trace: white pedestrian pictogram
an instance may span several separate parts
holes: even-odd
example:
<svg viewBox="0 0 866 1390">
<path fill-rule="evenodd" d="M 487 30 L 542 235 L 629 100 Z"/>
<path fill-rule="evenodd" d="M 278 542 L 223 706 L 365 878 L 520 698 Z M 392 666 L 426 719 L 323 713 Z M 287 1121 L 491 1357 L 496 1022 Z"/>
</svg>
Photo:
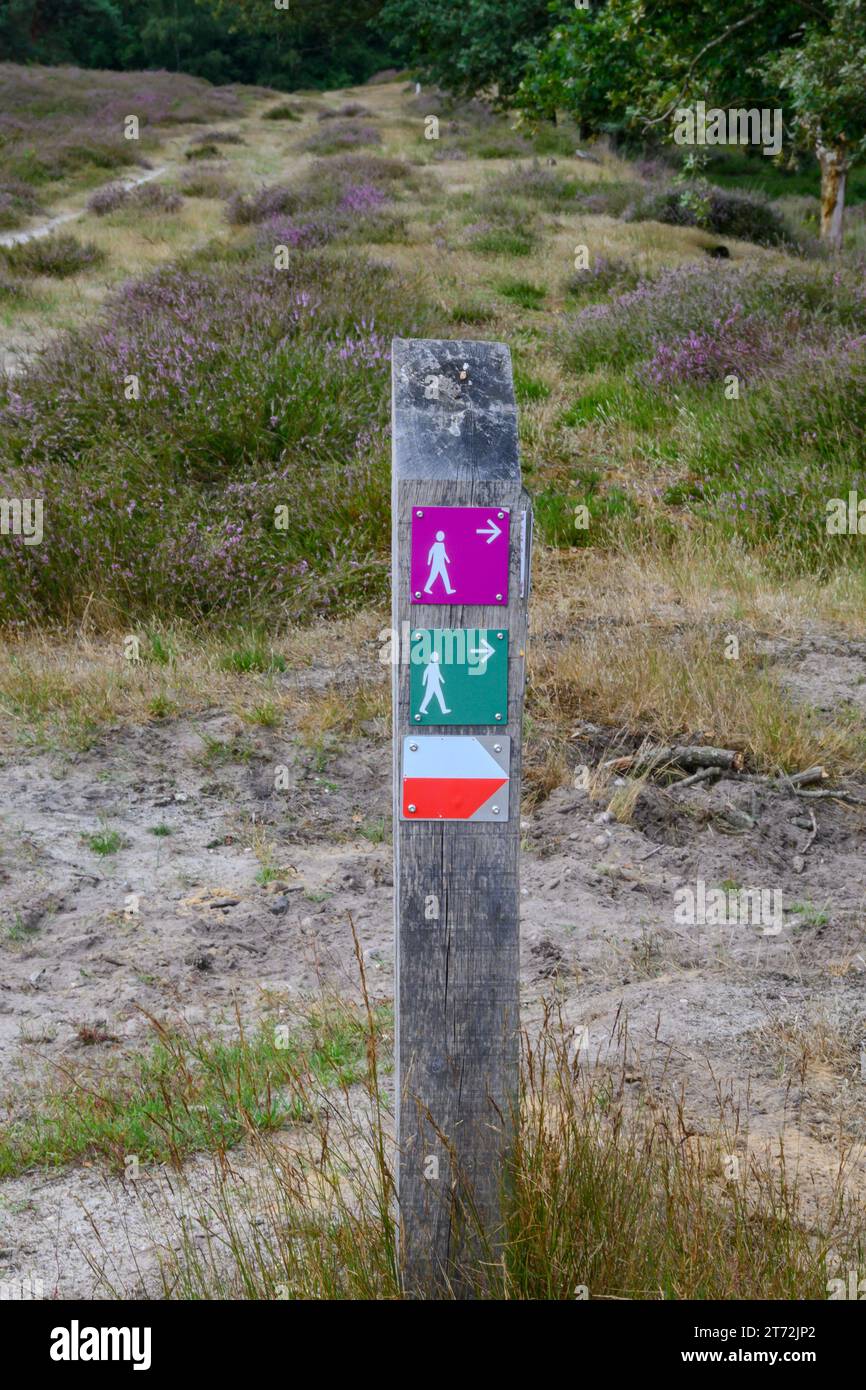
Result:
<svg viewBox="0 0 866 1390">
<path fill-rule="evenodd" d="M 426 711 L 431 700 L 435 697 L 443 714 L 453 712 L 445 705 L 442 673 L 439 663 L 439 656 L 438 652 L 433 652 L 423 674 L 422 679 L 425 689 L 424 698 L 419 708 L 419 712 L 422 716 Z"/>
<path fill-rule="evenodd" d="M 437 578 L 442 578 L 446 593 L 451 594 L 457 591 L 452 588 L 446 565 L 452 562 L 446 552 L 444 543 L 445 535 L 444 531 L 438 529 L 435 540 L 428 553 L 427 562 L 430 567 L 430 573 L 423 592 L 430 594 L 434 583 Z"/>
</svg>

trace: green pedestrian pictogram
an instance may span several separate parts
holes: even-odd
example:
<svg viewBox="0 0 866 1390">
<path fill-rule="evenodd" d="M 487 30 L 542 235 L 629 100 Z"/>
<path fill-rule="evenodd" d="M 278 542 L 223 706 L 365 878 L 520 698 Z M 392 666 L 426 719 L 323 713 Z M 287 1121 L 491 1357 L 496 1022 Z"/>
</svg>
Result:
<svg viewBox="0 0 866 1390">
<path fill-rule="evenodd" d="M 410 718 L 414 725 L 476 725 L 505 726 L 508 716 L 508 632 L 503 629 L 425 629 L 413 628 L 410 650 Z"/>
</svg>

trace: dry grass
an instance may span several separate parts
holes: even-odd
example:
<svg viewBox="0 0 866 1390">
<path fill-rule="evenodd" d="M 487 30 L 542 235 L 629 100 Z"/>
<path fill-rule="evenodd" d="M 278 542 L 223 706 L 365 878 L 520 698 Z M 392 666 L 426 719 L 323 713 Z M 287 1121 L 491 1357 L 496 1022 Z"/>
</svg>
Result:
<svg viewBox="0 0 866 1390">
<path fill-rule="evenodd" d="M 190 717 L 217 703 L 249 724 L 273 728 L 285 718 L 313 741 L 325 732 L 354 733 L 365 720 L 383 720 L 389 700 L 388 668 L 378 663 L 382 615 L 362 612 L 349 618 L 264 638 L 258 633 L 203 634 L 197 629 L 171 628 L 117 634 L 116 638 L 37 634 L 0 641 L 0 723 L 7 737 L 24 742 L 47 741 L 60 746 L 84 747 L 93 743 L 109 725 L 146 724 L 165 717 Z M 314 663 L 326 668 L 324 684 L 336 689 L 303 691 L 303 673 Z M 360 645 L 369 644 L 369 660 L 359 664 L 355 655 Z M 137 638 L 138 659 L 127 658 L 130 637 Z"/>
<path fill-rule="evenodd" d="M 536 652 L 531 664 L 531 708 L 538 716 L 559 726 L 565 721 L 583 719 L 611 728 L 664 740 L 682 738 L 743 751 L 750 767 L 793 772 L 820 762 L 835 773 L 863 769 L 866 731 L 863 724 L 828 721 L 786 699 L 779 685 L 746 650 L 737 661 L 724 658 L 725 633 L 693 629 L 678 631 L 628 621 L 599 628 L 549 651 Z"/>
<path fill-rule="evenodd" d="M 572 1031 L 549 1012 L 536 1038 L 524 1040 L 521 1094 L 500 1248 L 494 1249 L 476 1226 L 461 1176 L 447 1199 L 458 1202 L 481 1247 L 480 1259 L 464 1273 L 470 1285 L 492 1299 L 824 1298 L 830 1249 L 857 1265 L 860 1213 L 844 1199 L 841 1183 L 833 1184 L 806 1225 L 798 1168 L 781 1147 L 774 1158 L 760 1155 L 736 1116 L 697 1137 L 682 1103 L 628 1100 L 640 1091 L 624 1034 L 616 1039 L 609 1068 L 598 1068 L 574 1051 Z M 371 1028 L 366 1082 L 323 1105 L 319 1087 L 300 1074 L 290 1082 L 290 1095 L 312 1122 L 268 1140 L 247 1124 L 248 1149 L 237 1161 L 220 1150 L 213 1194 L 205 1203 L 193 1196 L 184 1218 L 174 1218 L 161 1263 L 164 1297 L 291 1299 L 399 1298 L 398 1236 L 394 1220 L 390 1117 L 380 1098 L 383 1042 Z M 453 1291 L 444 1283 L 427 1291 L 428 1297 L 449 1299 Z M 205 1243 L 192 1240 L 193 1228 L 211 1233 Z"/>
</svg>

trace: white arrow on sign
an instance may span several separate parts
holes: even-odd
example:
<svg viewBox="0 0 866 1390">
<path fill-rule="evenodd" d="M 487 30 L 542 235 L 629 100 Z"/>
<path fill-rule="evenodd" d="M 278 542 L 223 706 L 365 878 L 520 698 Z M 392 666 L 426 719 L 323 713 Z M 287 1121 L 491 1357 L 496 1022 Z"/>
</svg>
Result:
<svg viewBox="0 0 866 1390">
<path fill-rule="evenodd" d="M 476 528 L 476 533 L 487 537 L 487 544 L 491 543 L 502 534 L 502 530 L 492 518 L 488 518 L 485 528 Z"/>
<path fill-rule="evenodd" d="M 487 642 L 486 638 L 481 638 L 481 646 L 470 649 L 471 656 L 481 656 L 485 663 L 491 656 L 495 654 L 495 649 Z"/>
</svg>

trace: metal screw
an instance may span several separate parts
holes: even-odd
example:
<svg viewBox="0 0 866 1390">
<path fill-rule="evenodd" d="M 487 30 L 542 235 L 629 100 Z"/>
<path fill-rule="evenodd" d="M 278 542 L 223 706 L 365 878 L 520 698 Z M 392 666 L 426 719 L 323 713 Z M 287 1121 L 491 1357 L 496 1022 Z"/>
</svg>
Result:
<svg viewBox="0 0 866 1390">
<path fill-rule="evenodd" d="M 502 748 L 501 744 L 497 743 L 495 744 L 494 745 L 494 751 L 499 752 L 501 752 L 501 748 Z"/>
<path fill-rule="evenodd" d="M 420 722 L 421 718 L 420 712 L 419 714 L 415 714 L 414 718 L 416 722 Z"/>
<path fill-rule="evenodd" d="M 415 595 L 414 595 L 416 599 L 420 599 L 421 597 L 421 591 L 415 591 Z"/>
<path fill-rule="evenodd" d="M 498 518 L 503 518 L 504 514 L 501 510 L 498 513 Z"/>
<path fill-rule="evenodd" d="M 499 593 L 496 596 L 496 601 L 502 602 L 502 595 L 503 594 Z"/>
<path fill-rule="evenodd" d="M 498 632 L 497 635 L 497 639 L 502 641 L 504 636 L 503 632 Z"/>
<path fill-rule="evenodd" d="M 496 721 L 500 721 L 502 717 L 501 713 L 496 713 L 495 715 L 495 719 Z"/>
<path fill-rule="evenodd" d="M 415 514 L 419 517 L 423 517 L 423 510 L 417 510 Z"/>
<path fill-rule="evenodd" d="M 498 814 L 499 812 L 499 807 L 495 805 L 491 807 L 491 810 L 493 814 Z"/>
<path fill-rule="evenodd" d="M 411 751 L 417 751 L 418 747 L 417 743 L 410 743 L 409 747 Z M 421 716 L 416 716 L 419 717 Z"/>
<path fill-rule="evenodd" d="M 407 808 L 408 813 L 413 813 L 416 811 L 416 807 L 414 804 L 410 804 Z"/>
</svg>

